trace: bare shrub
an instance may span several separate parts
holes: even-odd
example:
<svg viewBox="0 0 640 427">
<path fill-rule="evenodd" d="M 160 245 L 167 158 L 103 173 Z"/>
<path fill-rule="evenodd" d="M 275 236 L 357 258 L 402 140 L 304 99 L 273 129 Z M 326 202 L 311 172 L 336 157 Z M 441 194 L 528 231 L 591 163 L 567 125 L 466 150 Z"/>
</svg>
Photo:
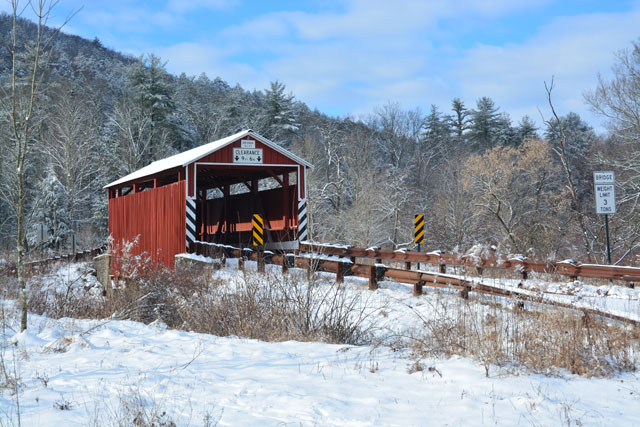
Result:
<svg viewBox="0 0 640 427">
<path fill-rule="evenodd" d="M 488 304 L 475 300 L 464 302 L 462 307 L 452 310 L 441 298 L 431 303 L 434 315 L 427 319 L 422 317 L 424 328 L 421 332 L 412 336 L 414 356 L 418 360 L 424 357 L 460 355 L 472 357 L 483 362 L 488 375 L 491 367 L 522 367 L 535 373 L 558 374 L 564 370 L 578 375 L 591 376 L 609 376 L 621 371 L 635 371 L 638 362 L 640 329 L 636 327 L 610 322 L 604 319 L 570 310 L 547 307 L 537 307 L 527 310 L 505 308 L 500 301 Z"/>
<path fill-rule="evenodd" d="M 29 302 L 30 310 L 54 318 L 66 317 L 85 318 L 109 318 L 133 320 L 148 323 L 158 320 L 171 327 L 225 336 L 238 336 L 273 341 L 294 339 L 356 344 L 370 342 L 371 338 L 369 317 L 376 311 L 361 292 L 350 292 L 344 285 L 320 280 L 316 275 L 282 275 L 278 273 L 248 273 L 232 279 L 211 279 L 209 275 L 183 269 L 177 272 L 142 257 L 119 258 L 119 279 L 111 298 L 78 292 L 70 282 L 46 291 L 37 282 L 30 287 Z"/>
<path fill-rule="evenodd" d="M 176 427 L 176 424 L 167 411 L 163 409 L 165 402 L 159 402 L 154 395 L 145 395 L 139 390 L 127 390 L 129 391 L 119 393 L 117 405 L 108 405 L 96 406 L 91 413 L 91 418 L 90 425 L 97 426 L 111 425 L 116 426 L 159 427 Z"/>
<path fill-rule="evenodd" d="M 17 263 L 15 260 L 6 254 L 4 255 L 0 255 L 0 291 L 5 298 L 18 299 Z"/>
<path fill-rule="evenodd" d="M 232 282 L 216 281 L 207 294 L 195 299 L 184 299 L 178 305 L 184 328 L 224 336 L 238 336 L 273 341 L 293 339 L 300 340 L 317 340 L 334 343 L 360 344 L 371 341 L 370 326 L 365 326 L 366 321 L 376 310 L 361 293 L 351 293 L 340 283 L 323 283 L 311 276 L 246 273 L 243 278 Z"/>
</svg>

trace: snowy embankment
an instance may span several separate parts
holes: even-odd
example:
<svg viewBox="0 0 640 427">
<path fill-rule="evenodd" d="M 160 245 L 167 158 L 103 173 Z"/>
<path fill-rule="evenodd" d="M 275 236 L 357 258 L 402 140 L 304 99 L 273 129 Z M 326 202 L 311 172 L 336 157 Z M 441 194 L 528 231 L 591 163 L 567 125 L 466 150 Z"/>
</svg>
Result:
<svg viewBox="0 0 640 427">
<path fill-rule="evenodd" d="M 26 425 L 93 425 L 132 424 L 137 420 L 154 420 L 157 425 L 204 425 L 217 423 L 221 425 L 484 425 L 558 425 L 563 424 L 640 425 L 640 373 L 623 373 L 610 378 L 586 378 L 573 375 L 543 376 L 497 368 L 487 371 L 484 365 L 466 358 L 424 358 L 418 362 L 405 351 L 385 346 L 354 346 L 292 341 L 273 343 L 172 330 L 160 323 L 148 325 L 129 321 L 60 319 L 31 315 L 28 332 L 17 334 L 18 320 L 11 303 L 7 303 L 6 339 L 2 354 L 6 365 L 17 373 L 21 424 Z M 430 291 L 418 298 L 412 297 L 410 287 L 384 281 L 382 288 L 370 294 L 361 279 L 351 278 L 346 282 L 351 292 L 367 295 L 366 303 L 375 311 L 376 334 L 382 338 L 414 328 L 419 330 L 424 320 L 443 307 L 453 310 L 466 304 L 453 293 Z M 16 397 L 6 383 L 0 396 L 0 416 L 9 425 L 18 419 Z M 68 272 L 68 282 L 91 293 L 91 282 L 76 270 Z M 241 275 L 229 267 L 216 274 L 231 281 Z M 627 308 L 638 313 L 637 296 L 626 300 Z M 44 281 L 46 286 L 62 286 L 54 280 Z"/>
</svg>

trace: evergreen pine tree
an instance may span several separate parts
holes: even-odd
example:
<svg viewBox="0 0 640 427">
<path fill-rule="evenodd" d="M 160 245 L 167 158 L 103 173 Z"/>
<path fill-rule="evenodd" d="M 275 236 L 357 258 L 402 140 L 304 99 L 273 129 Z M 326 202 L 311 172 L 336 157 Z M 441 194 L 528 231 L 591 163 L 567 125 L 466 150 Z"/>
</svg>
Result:
<svg viewBox="0 0 640 427">
<path fill-rule="evenodd" d="M 266 91 L 265 98 L 265 110 L 267 116 L 269 136 L 273 139 L 288 145 L 295 134 L 299 131 L 300 127 L 294 109 L 294 96 L 291 94 L 285 94 L 285 85 L 279 81 L 275 81 L 270 83 L 270 89 Z"/>
<path fill-rule="evenodd" d="M 452 101 L 452 110 L 454 114 L 449 119 L 450 127 L 453 139 L 453 145 L 457 148 L 466 146 L 467 133 L 471 125 L 471 113 L 465 106 L 463 102 L 458 98 L 454 98 Z"/>
<path fill-rule="evenodd" d="M 535 124 L 528 115 L 524 115 L 516 128 L 516 140 L 518 145 L 528 139 L 535 139 L 539 138 L 537 131 L 538 129 Z"/>
<path fill-rule="evenodd" d="M 471 112 L 472 118 L 470 133 L 470 146 L 473 151 L 478 152 L 494 146 L 498 141 L 498 130 L 505 128 L 504 119 L 500 117 L 499 109 L 491 98 L 487 97 L 481 97 L 477 102 L 476 109 Z"/>
</svg>

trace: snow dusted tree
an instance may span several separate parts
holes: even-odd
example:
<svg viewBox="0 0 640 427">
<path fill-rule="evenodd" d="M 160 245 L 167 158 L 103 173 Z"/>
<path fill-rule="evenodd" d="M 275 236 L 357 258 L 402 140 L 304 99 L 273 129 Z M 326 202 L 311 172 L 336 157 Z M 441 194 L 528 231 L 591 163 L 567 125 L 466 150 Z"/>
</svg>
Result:
<svg viewBox="0 0 640 427">
<path fill-rule="evenodd" d="M 162 129 L 158 130 L 152 124 L 151 116 L 144 113 L 130 96 L 125 94 L 117 102 L 107 122 L 106 137 L 109 141 L 108 146 L 109 154 L 113 167 L 110 178 L 126 175 L 146 165 L 155 159 L 161 158 L 169 152 L 168 142 L 168 133 Z"/>
<path fill-rule="evenodd" d="M 38 151 L 49 165 L 48 172 L 56 178 L 61 193 L 56 218 L 66 225 L 69 233 L 74 233 L 90 221 L 91 201 L 94 191 L 99 191 L 99 185 L 102 181 L 100 170 L 96 162 L 99 140 L 97 121 L 98 113 L 95 100 L 88 94 L 70 85 L 64 85 L 51 95 L 54 100 L 49 116 L 48 127 L 44 134 L 44 141 L 38 144 Z M 61 243 L 65 243 L 67 234 L 59 234 Z"/>
<path fill-rule="evenodd" d="M 592 230 L 589 224 L 591 217 L 583 211 L 583 197 L 587 190 L 585 183 L 584 173 L 575 170 L 581 165 L 576 165 L 577 157 L 583 154 L 582 141 L 574 138 L 582 134 L 590 135 L 589 129 L 583 125 L 578 115 L 571 115 L 570 120 L 561 118 L 557 113 L 552 101 L 552 92 L 554 84 L 553 78 L 550 84 L 545 83 L 548 101 L 553 117 L 545 122 L 547 129 L 547 136 L 552 143 L 553 150 L 561 164 L 571 200 L 571 209 L 573 213 L 573 217 L 577 223 L 579 237 L 582 241 L 584 251 L 587 255 L 590 261 L 594 261 L 594 247 L 597 241 L 597 235 Z M 569 124 L 574 129 L 565 131 L 565 124 Z"/>
<path fill-rule="evenodd" d="M 616 199 L 618 210 L 616 221 L 611 224 L 620 229 L 613 233 L 615 243 L 620 242 L 617 256 L 619 262 L 634 252 L 640 245 L 640 39 L 631 43 L 631 47 L 617 52 L 611 80 L 607 81 L 599 75 L 597 88 L 585 96 L 587 102 L 594 111 L 606 119 L 610 135 L 606 143 L 598 146 L 595 161 L 604 168 L 616 171 Z"/>
<path fill-rule="evenodd" d="M 292 138 L 297 134 L 300 129 L 300 125 L 297 120 L 297 116 L 295 110 L 294 96 L 291 94 L 285 94 L 285 85 L 278 81 L 270 82 L 270 89 L 265 92 L 265 112 L 267 116 L 268 130 L 268 134 L 270 138 L 287 146 L 290 145 Z"/>
<path fill-rule="evenodd" d="M 384 157 L 383 161 L 388 164 L 393 168 L 397 169 L 406 165 L 407 158 L 408 154 L 414 151 L 413 145 L 418 143 L 420 135 L 419 132 L 421 122 L 416 126 L 411 125 L 416 121 L 412 120 L 410 114 L 401 108 L 400 104 L 396 102 L 389 102 L 381 107 L 374 108 L 374 114 L 369 118 L 368 122 L 369 126 L 377 130 L 376 144 Z"/>
<path fill-rule="evenodd" d="M 453 143 L 454 147 L 466 147 L 467 132 L 471 129 L 471 113 L 465 106 L 463 102 L 458 98 L 454 98 L 452 101 L 452 108 L 453 114 L 450 118 L 450 126 L 453 137 Z"/>
<path fill-rule="evenodd" d="M 18 284 L 20 292 L 21 316 L 21 331 L 27 329 L 27 303 L 24 273 L 24 254 L 28 224 L 28 214 L 25 210 L 29 190 L 26 186 L 26 175 L 30 165 L 34 142 L 34 134 L 44 118 L 39 114 L 42 110 L 40 105 L 45 71 L 52 41 L 58 33 L 59 29 L 52 31 L 45 28 L 56 2 L 43 0 L 23 4 L 18 0 L 10 0 L 12 26 L 9 43 L 6 47 L 11 60 L 11 67 L 0 81 L 0 102 L 4 113 L 8 118 L 10 130 L 8 146 L 11 151 L 13 167 L 10 172 L 13 176 L 12 209 L 15 215 L 16 225 L 15 241 L 18 260 Z M 37 20 L 35 37 L 26 40 L 21 27 L 21 14 L 26 10 L 33 11 Z"/>
<path fill-rule="evenodd" d="M 142 58 L 134 64 L 130 72 L 129 91 L 124 93 L 116 103 L 107 121 L 106 137 L 108 141 L 108 150 L 114 166 L 112 178 L 133 172 L 155 160 L 166 157 L 175 151 L 170 143 L 172 137 L 177 136 L 177 129 L 173 125 L 174 104 L 169 95 L 169 90 L 166 80 L 166 73 L 158 57 L 152 55 L 147 59 Z"/>
<path fill-rule="evenodd" d="M 511 120 L 509 114 L 505 113 L 501 113 L 498 117 L 496 124 L 496 127 L 494 131 L 494 145 L 511 145 L 513 146 L 518 145 L 516 129 L 512 128 Z"/>
<path fill-rule="evenodd" d="M 487 97 L 481 97 L 477 102 L 476 109 L 471 112 L 471 122 L 469 138 L 469 145 L 473 152 L 480 152 L 492 147 L 498 142 L 498 131 L 504 128 L 504 121 L 499 112 L 499 109 L 491 98 Z"/>
<path fill-rule="evenodd" d="M 379 214 L 382 220 L 383 227 L 389 236 L 388 241 L 395 250 L 399 244 L 405 244 L 412 241 L 411 235 L 412 227 L 407 218 L 411 217 L 410 207 L 415 209 L 416 201 L 412 192 L 408 191 L 398 191 L 399 188 L 409 188 L 409 182 L 406 170 L 388 171 L 386 179 L 383 180 L 378 188 L 378 206 Z"/>
<path fill-rule="evenodd" d="M 420 187 L 424 186 L 430 174 L 430 170 L 435 161 L 441 161 L 449 154 L 448 151 L 452 148 L 450 143 L 452 138 L 449 118 L 442 115 L 436 105 L 431 105 L 430 114 L 421 121 L 422 127 L 421 132 L 417 137 L 419 142 L 414 154 L 411 157 L 408 166 L 411 170 L 414 177 L 413 185 Z"/>
<path fill-rule="evenodd" d="M 559 147 L 562 143 L 563 134 L 566 141 L 564 152 L 568 166 L 571 170 L 577 195 L 581 200 L 591 195 L 592 179 L 589 159 L 590 155 L 589 151 L 596 141 L 596 136 L 592 127 L 582 120 L 578 114 L 570 111 L 566 116 L 560 117 L 559 120 L 554 120 L 547 123 L 547 128 L 545 132 L 545 136 L 554 146 Z"/>
<path fill-rule="evenodd" d="M 500 230 L 503 238 L 498 241 L 513 251 L 538 256 L 556 248 L 564 236 L 560 229 L 566 221 L 562 221 L 562 205 L 567 199 L 558 188 L 560 169 L 554 162 L 551 146 L 547 141 L 529 140 L 519 147 L 500 146 L 471 157 L 466 161 L 463 173 L 463 183 L 477 209 L 482 213 L 482 221 L 476 224 L 476 229 L 485 231 L 486 235 L 477 237 L 487 239 L 501 235 L 490 230 Z"/>
<path fill-rule="evenodd" d="M 175 100 L 178 114 L 180 115 L 180 122 L 184 124 L 190 147 L 204 144 L 233 133 L 233 129 L 229 129 L 229 118 L 225 110 L 229 102 L 229 95 L 230 87 L 219 78 L 212 82 L 204 73 L 197 78 L 190 78 L 183 74 L 179 76 L 176 82 Z"/>
<path fill-rule="evenodd" d="M 522 117 L 515 130 L 516 145 L 518 145 L 529 139 L 538 139 L 539 137 L 537 133 L 538 129 L 535 124 L 529 116 L 527 115 Z"/>
<path fill-rule="evenodd" d="M 34 229 L 31 229 L 27 236 L 33 246 L 41 239 L 39 227 L 43 227 L 46 231 L 44 238 L 40 243 L 42 248 L 57 251 L 61 254 L 64 242 L 68 236 L 72 231 L 72 226 L 69 213 L 66 208 L 68 204 L 65 198 L 65 194 L 64 187 L 59 180 L 53 166 L 48 166 L 43 179 L 37 184 L 37 191 L 40 196 L 37 203 L 34 207 L 34 216 L 39 226 Z"/>
<path fill-rule="evenodd" d="M 168 76 L 164 68 L 165 64 L 161 62 L 160 58 L 152 54 L 146 57 L 140 57 L 131 70 L 129 77 L 129 84 L 133 92 L 135 101 L 140 107 L 144 114 L 149 116 L 154 125 L 160 125 L 166 122 L 174 109 L 174 105 L 170 95 L 170 89 L 167 81 Z"/>
<path fill-rule="evenodd" d="M 442 115 L 437 106 L 432 104 L 429 115 L 424 120 L 424 132 L 422 136 L 422 140 L 426 146 L 433 147 L 441 152 L 445 150 L 451 134 L 451 130 L 448 122 Z"/>
<path fill-rule="evenodd" d="M 151 161 L 164 157 L 168 152 L 172 151 L 167 144 L 178 150 L 185 148 L 183 138 L 180 127 L 175 119 L 175 105 L 172 98 L 168 75 L 160 58 L 152 54 L 146 57 L 140 57 L 138 62 L 133 65 L 129 75 L 128 86 L 132 94 L 133 105 L 137 111 L 137 116 L 143 121 L 148 122 L 151 133 Z"/>
</svg>

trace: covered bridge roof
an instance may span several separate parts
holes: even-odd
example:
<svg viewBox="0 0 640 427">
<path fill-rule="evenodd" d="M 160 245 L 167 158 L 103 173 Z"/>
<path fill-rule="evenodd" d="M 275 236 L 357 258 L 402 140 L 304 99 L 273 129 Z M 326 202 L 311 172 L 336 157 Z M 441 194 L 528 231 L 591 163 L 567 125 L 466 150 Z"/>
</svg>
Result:
<svg viewBox="0 0 640 427">
<path fill-rule="evenodd" d="M 104 186 L 104 188 L 108 188 L 146 177 L 177 167 L 184 167 L 244 137 L 250 136 L 293 160 L 293 161 L 306 167 L 312 168 L 312 165 L 289 151 L 281 147 L 273 142 L 249 129 L 218 140 L 196 147 L 192 149 L 154 162 L 138 170 Z"/>
</svg>

